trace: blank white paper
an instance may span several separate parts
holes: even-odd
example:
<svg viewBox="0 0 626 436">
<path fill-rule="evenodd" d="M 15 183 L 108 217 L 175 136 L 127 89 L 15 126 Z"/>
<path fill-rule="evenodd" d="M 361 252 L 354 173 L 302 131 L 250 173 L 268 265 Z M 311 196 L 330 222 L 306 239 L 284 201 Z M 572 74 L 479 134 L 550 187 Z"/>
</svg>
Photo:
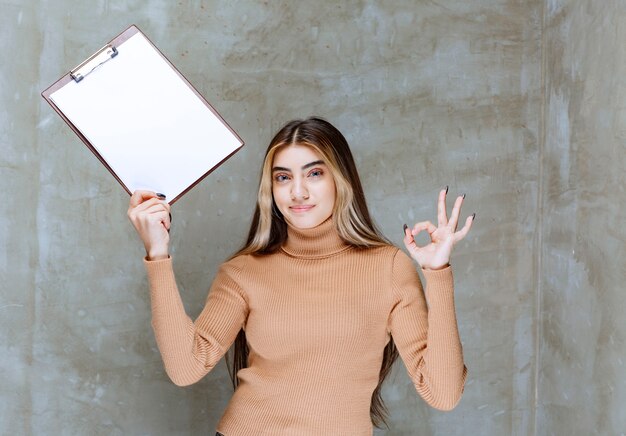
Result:
<svg viewBox="0 0 626 436">
<path fill-rule="evenodd" d="M 141 188 L 163 193 L 171 201 L 243 144 L 200 99 L 166 62 L 140 32 L 118 46 L 118 55 L 97 68 L 78 83 L 72 81 L 49 97 L 99 153 L 131 192 Z"/>
</svg>

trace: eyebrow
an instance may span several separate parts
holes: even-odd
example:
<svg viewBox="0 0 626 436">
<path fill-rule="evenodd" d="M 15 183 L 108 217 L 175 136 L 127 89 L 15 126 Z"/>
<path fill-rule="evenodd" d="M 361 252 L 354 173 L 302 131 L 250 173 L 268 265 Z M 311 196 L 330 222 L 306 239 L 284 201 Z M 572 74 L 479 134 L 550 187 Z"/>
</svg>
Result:
<svg viewBox="0 0 626 436">
<path fill-rule="evenodd" d="M 302 170 L 304 170 L 317 165 L 323 165 L 325 164 L 323 160 L 318 160 L 306 164 L 301 167 Z M 284 167 L 276 166 L 272 168 L 272 171 L 284 171 L 291 172 L 291 169 Z"/>
</svg>

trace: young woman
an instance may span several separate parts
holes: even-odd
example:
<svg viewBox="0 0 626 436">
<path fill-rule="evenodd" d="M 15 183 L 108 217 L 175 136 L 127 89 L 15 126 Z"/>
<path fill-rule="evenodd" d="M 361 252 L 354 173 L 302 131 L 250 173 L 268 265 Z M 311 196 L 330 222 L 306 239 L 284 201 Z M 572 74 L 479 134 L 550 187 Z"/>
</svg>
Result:
<svg viewBox="0 0 626 436">
<path fill-rule="evenodd" d="M 440 192 L 438 203 L 438 227 L 427 221 L 404 227 L 404 243 L 412 258 L 419 264 L 426 279 L 425 293 L 412 259 L 387 241 L 375 227 L 369 214 L 359 178 L 348 144 L 340 132 L 323 118 L 290 121 L 278 132 L 269 145 L 263 165 L 256 209 L 245 246 L 220 267 L 201 314 L 194 322 L 186 315 L 176 284 L 168 249 L 171 211 L 162 195 L 145 191 L 134 192 L 127 213 L 146 247 L 145 265 L 149 278 L 154 331 L 167 373 L 176 385 L 190 385 L 208 373 L 235 342 L 233 373 L 234 394 L 216 430 L 225 436 L 254 435 L 371 435 L 374 426 L 385 422 L 386 409 L 380 395 L 382 382 L 399 354 L 418 393 L 433 407 L 448 411 L 456 406 L 463 391 L 466 374 L 455 314 L 453 280 L 449 259 L 454 245 L 468 234 L 475 216 L 468 217 L 461 231 L 456 229 L 464 196 L 458 197 L 448 220 L 445 203 L 447 188 Z M 413 238 L 423 230 L 430 234 L 431 243 L 419 247 Z"/>
</svg>

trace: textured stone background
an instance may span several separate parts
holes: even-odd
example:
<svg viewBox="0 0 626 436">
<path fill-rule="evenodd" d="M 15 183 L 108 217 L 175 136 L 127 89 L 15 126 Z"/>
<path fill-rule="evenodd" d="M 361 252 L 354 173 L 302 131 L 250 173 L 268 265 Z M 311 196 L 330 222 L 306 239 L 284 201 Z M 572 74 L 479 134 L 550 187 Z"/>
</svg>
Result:
<svg viewBox="0 0 626 436">
<path fill-rule="evenodd" d="M 134 0 L 86 2 L 0 1 L 0 185 L 5 196 L 0 205 L 0 434 L 205 434 L 213 430 L 232 392 L 224 361 L 199 384 L 180 389 L 167 380 L 152 334 L 146 280 L 141 262 L 142 248 L 125 215 L 129 197 L 38 94 L 131 23 L 137 24 L 205 95 L 247 142 L 243 149 L 175 205 L 172 250 L 181 291 L 189 314 L 198 315 L 216 267 L 243 242 L 252 209 L 262 154 L 274 131 L 289 119 L 316 114 L 328 118 L 344 132 L 355 153 L 373 214 L 387 235 L 399 244 L 402 223 L 435 218 L 436 191 L 449 183 L 451 195 L 468 193 L 462 216 L 477 212 L 475 227 L 453 254 L 460 328 L 470 374 L 463 400 L 448 414 L 429 409 L 418 396 L 399 362 L 383 390 L 391 415 L 389 435 L 461 435 L 626 434 L 626 322 L 624 317 L 626 270 L 625 190 L 626 148 L 626 4 L 621 0 L 488 0 L 292 2 L 286 1 L 182 2 Z"/>
</svg>

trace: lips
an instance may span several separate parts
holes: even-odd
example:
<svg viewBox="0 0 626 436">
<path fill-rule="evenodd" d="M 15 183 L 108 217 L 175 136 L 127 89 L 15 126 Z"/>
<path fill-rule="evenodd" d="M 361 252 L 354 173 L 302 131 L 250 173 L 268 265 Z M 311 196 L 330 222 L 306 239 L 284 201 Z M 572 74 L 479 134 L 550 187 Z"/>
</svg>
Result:
<svg viewBox="0 0 626 436">
<path fill-rule="evenodd" d="M 295 206 L 290 206 L 290 208 L 293 212 L 297 213 L 301 213 L 306 212 L 310 210 L 315 206 L 313 205 L 299 205 Z"/>
</svg>

